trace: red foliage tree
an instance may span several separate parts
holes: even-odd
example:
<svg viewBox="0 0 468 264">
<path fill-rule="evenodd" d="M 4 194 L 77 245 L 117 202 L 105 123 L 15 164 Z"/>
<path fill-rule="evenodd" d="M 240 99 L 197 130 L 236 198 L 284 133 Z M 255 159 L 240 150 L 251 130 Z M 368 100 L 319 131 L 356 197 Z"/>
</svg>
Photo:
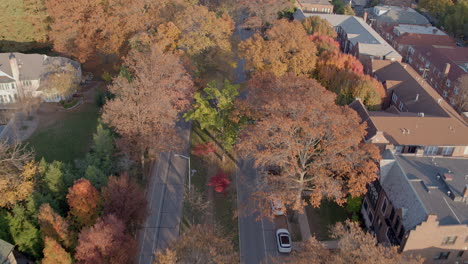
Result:
<svg viewBox="0 0 468 264">
<path fill-rule="evenodd" d="M 205 143 L 202 143 L 195 146 L 192 152 L 195 155 L 200 156 L 204 156 L 215 152 L 215 147 L 213 142 L 209 142 Z"/>
<path fill-rule="evenodd" d="M 69 264 L 73 263 L 72 259 L 69 253 L 65 251 L 63 247 L 55 240 L 54 239 L 47 236 L 44 239 L 44 248 L 43 252 L 44 256 L 41 263 L 44 264 Z"/>
<path fill-rule="evenodd" d="M 231 181 L 227 178 L 227 174 L 226 174 L 223 172 L 218 172 L 216 175 L 211 177 L 209 183 L 206 185 L 213 187 L 216 192 L 220 193 L 224 193 L 229 186 L 230 182 Z"/>
<path fill-rule="evenodd" d="M 124 223 L 114 215 L 106 215 L 98 220 L 93 226 L 83 229 L 79 236 L 78 245 L 76 249 L 75 257 L 80 264 L 110 263 L 115 264 L 124 264 L 131 263 L 136 253 L 136 242 L 132 236 L 125 232 L 126 230 Z"/>
<path fill-rule="evenodd" d="M 143 221 L 145 216 L 145 211 L 147 202 L 143 190 L 134 179 L 130 178 L 127 173 L 123 173 L 120 177 L 114 176 L 109 177 L 107 185 L 102 189 L 103 207 L 103 211 L 104 215 L 113 214 L 123 221 L 127 227 L 132 229 Z"/>
<path fill-rule="evenodd" d="M 333 52 L 339 52 L 340 50 L 340 44 L 333 38 L 327 35 L 324 35 L 314 34 L 309 36 L 310 40 L 316 45 L 318 52 L 319 56 L 326 51 Z"/>
<path fill-rule="evenodd" d="M 100 212 L 100 196 L 98 190 L 87 180 L 82 178 L 76 181 L 73 186 L 69 188 L 69 192 L 66 196 L 70 207 L 70 215 L 74 217 L 75 221 L 81 226 L 89 226 L 93 224 L 95 220 L 98 216 Z"/>
<path fill-rule="evenodd" d="M 64 246 L 68 248 L 72 245 L 72 236 L 69 230 L 69 225 L 66 220 L 59 215 L 51 208 L 49 204 L 42 204 L 39 210 L 38 216 L 38 221 L 42 232 L 45 236 L 50 238 L 55 241 L 55 240 L 59 242 Z"/>
</svg>

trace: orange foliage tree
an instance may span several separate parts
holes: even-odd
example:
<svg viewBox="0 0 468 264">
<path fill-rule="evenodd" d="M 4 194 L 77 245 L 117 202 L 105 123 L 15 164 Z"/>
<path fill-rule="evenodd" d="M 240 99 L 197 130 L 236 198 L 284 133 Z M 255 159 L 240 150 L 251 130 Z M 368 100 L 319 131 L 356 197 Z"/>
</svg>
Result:
<svg viewBox="0 0 468 264">
<path fill-rule="evenodd" d="M 303 19 L 301 22 L 304 28 L 309 35 L 311 35 L 316 34 L 314 35 L 328 36 L 332 38 L 336 38 L 337 37 L 337 33 L 328 21 L 318 16 L 311 16 Z"/>
<path fill-rule="evenodd" d="M 107 215 L 99 219 L 93 226 L 92 226 L 82 230 L 79 236 L 78 244 L 75 256 L 79 263 L 87 264 L 96 263 L 102 263 L 123 264 L 132 263 L 136 252 L 136 242 L 132 236 L 126 233 L 125 224 L 119 219 L 113 215 Z"/>
<path fill-rule="evenodd" d="M 194 90 L 192 79 L 185 69 L 179 56 L 172 54 L 164 54 L 160 48 L 153 45 L 149 51 L 133 52 L 125 59 L 125 64 L 131 77 L 119 76 L 113 80 L 113 84 L 108 89 L 117 96 L 104 105 L 102 117 L 104 122 L 112 126 L 121 137 L 118 141 L 118 145 L 129 153 L 136 160 L 140 161 L 143 168 L 147 154 L 154 155 L 160 152 L 177 148 L 179 138 L 175 130 L 175 125 L 180 113 L 186 110 L 190 105 Z"/>
<path fill-rule="evenodd" d="M 254 158 L 256 167 L 265 169 L 261 179 L 264 184 L 259 185 L 256 196 L 263 200 L 269 200 L 277 196 L 293 210 L 303 210 L 303 196 L 308 197 L 314 206 L 319 206 L 323 198 L 328 198 L 342 205 L 348 195 L 358 196 L 366 193 L 366 184 L 375 180 L 379 155 L 378 149 L 374 145 L 360 143 L 366 134 L 365 125 L 359 125 L 359 118 L 354 110 L 334 104 L 336 95 L 324 88 L 314 80 L 289 74 L 277 78 L 272 74 L 257 74 L 249 81 L 249 97 L 245 100 L 253 112 L 257 113 L 256 122 L 245 129 L 237 146 L 240 153 Z M 277 173 L 267 173 L 270 166 L 279 168 Z"/>
<path fill-rule="evenodd" d="M 295 21 L 290 22 L 284 19 L 275 22 L 272 28 L 268 29 L 264 34 L 257 34 L 250 38 L 242 42 L 239 46 L 239 52 L 247 61 L 246 69 L 253 69 L 258 72 L 273 72 L 277 77 L 287 72 L 291 72 L 297 75 L 310 75 L 315 68 L 317 48 L 313 42 L 309 40 L 307 33 L 299 22 Z"/>
<path fill-rule="evenodd" d="M 129 177 L 127 173 L 123 173 L 120 177 L 114 176 L 109 177 L 107 185 L 102 189 L 103 209 L 103 215 L 113 214 L 123 221 L 125 225 L 131 229 L 133 229 L 144 220 L 147 201 L 146 203 L 145 193 L 135 180 Z"/>
<path fill-rule="evenodd" d="M 72 264 L 73 262 L 72 258 L 68 252 L 56 241 L 52 238 L 51 238 L 47 236 L 44 239 L 44 248 L 43 252 L 44 256 L 41 263 L 44 264 Z"/>
<path fill-rule="evenodd" d="M 83 178 L 75 181 L 73 186 L 69 188 L 69 191 L 66 197 L 67 198 L 70 209 L 69 213 L 75 220 L 80 226 L 89 226 L 93 224 L 98 216 L 100 212 L 100 207 L 101 199 L 98 190 L 87 180 Z"/>
<path fill-rule="evenodd" d="M 52 239 L 61 243 L 65 248 L 70 248 L 73 240 L 72 235 L 69 229 L 69 225 L 66 220 L 59 215 L 53 210 L 49 204 L 44 204 L 40 206 L 38 216 L 37 214 L 39 224 L 42 232 L 44 235 Z"/>
</svg>

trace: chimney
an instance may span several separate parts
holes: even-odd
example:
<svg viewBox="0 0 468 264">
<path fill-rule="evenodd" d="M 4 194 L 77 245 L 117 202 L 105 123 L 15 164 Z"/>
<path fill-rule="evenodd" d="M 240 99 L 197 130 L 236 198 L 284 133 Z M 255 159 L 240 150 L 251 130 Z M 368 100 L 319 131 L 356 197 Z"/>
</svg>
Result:
<svg viewBox="0 0 468 264">
<path fill-rule="evenodd" d="M 367 11 L 365 11 L 363 15 L 363 19 L 365 23 L 367 23 L 368 15 Z"/>
<path fill-rule="evenodd" d="M 468 184 L 466 184 L 463 191 L 463 198 L 468 198 Z"/>
<path fill-rule="evenodd" d="M 451 67 L 449 63 L 446 63 L 444 67 L 444 68 L 443 72 L 445 76 L 447 76 L 450 70 L 450 66 Z"/>
<path fill-rule="evenodd" d="M 12 73 L 13 76 L 12 76 L 18 83 L 19 81 L 19 70 L 18 63 L 16 57 L 12 52 L 9 56 L 9 60 Z"/>
<path fill-rule="evenodd" d="M 416 94 L 415 100 L 413 101 L 417 102 L 419 98 L 419 94 Z"/>
</svg>

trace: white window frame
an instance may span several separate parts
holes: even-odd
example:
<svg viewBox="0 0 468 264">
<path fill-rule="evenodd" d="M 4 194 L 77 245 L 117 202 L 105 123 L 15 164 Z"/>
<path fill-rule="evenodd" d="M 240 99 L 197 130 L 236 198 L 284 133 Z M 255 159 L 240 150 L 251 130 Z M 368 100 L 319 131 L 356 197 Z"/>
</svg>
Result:
<svg viewBox="0 0 468 264">
<path fill-rule="evenodd" d="M 455 85 L 453 92 L 455 95 L 458 95 L 459 91 L 459 88 L 456 86 Z"/>
<path fill-rule="evenodd" d="M 442 151 L 442 155 L 449 156 L 447 155 L 452 155 L 453 151 L 454 151 L 454 147 L 446 146 L 448 147 L 443 147 Z"/>
<path fill-rule="evenodd" d="M 445 99 L 448 95 L 448 93 L 444 88 L 443 93 L 443 97 L 445 97 Z"/>
<path fill-rule="evenodd" d="M 395 92 L 394 94 L 393 92 L 392 97 L 392 101 L 396 104 L 398 100 L 398 97 Z"/>
<path fill-rule="evenodd" d="M 436 155 L 438 151 L 439 147 L 437 146 L 426 146 L 424 150 L 424 155 L 433 156 L 431 155 Z"/>
<path fill-rule="evenodd" d="M 399 105 L 399 110 L 402 111 L 403 111 L 403 104 L 401 101 Z"/>
<path fill-rule="evenodd" d="M 450 87 L 451 83 L 449 79 L 447 79 L 446 82 L 446 86 L 449 87 Z"/>
</svg>

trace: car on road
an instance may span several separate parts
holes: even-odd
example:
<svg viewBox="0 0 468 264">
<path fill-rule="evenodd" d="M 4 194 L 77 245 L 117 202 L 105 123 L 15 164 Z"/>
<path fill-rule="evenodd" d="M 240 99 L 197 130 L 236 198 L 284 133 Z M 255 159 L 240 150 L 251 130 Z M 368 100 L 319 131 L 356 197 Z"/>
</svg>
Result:
<svg viewBox="0 0 468 264">
<path fill-rule="evenodd" d="M 274 198 L 270 201 L 271 203 L 271 208 L 273 215 L 279 216 L 284 215 L 283 204 L 283 203 L 280 199 L 276 198 Z"/>
<path fill-rule="evenodd" d="M 290 253 L 292 249 L 290 233 L 289 232 L 287 229 L 278 229 L 276 232 L 276 238 L 277 242 L 278 250 L 280 253 Z"/>
</svg>

